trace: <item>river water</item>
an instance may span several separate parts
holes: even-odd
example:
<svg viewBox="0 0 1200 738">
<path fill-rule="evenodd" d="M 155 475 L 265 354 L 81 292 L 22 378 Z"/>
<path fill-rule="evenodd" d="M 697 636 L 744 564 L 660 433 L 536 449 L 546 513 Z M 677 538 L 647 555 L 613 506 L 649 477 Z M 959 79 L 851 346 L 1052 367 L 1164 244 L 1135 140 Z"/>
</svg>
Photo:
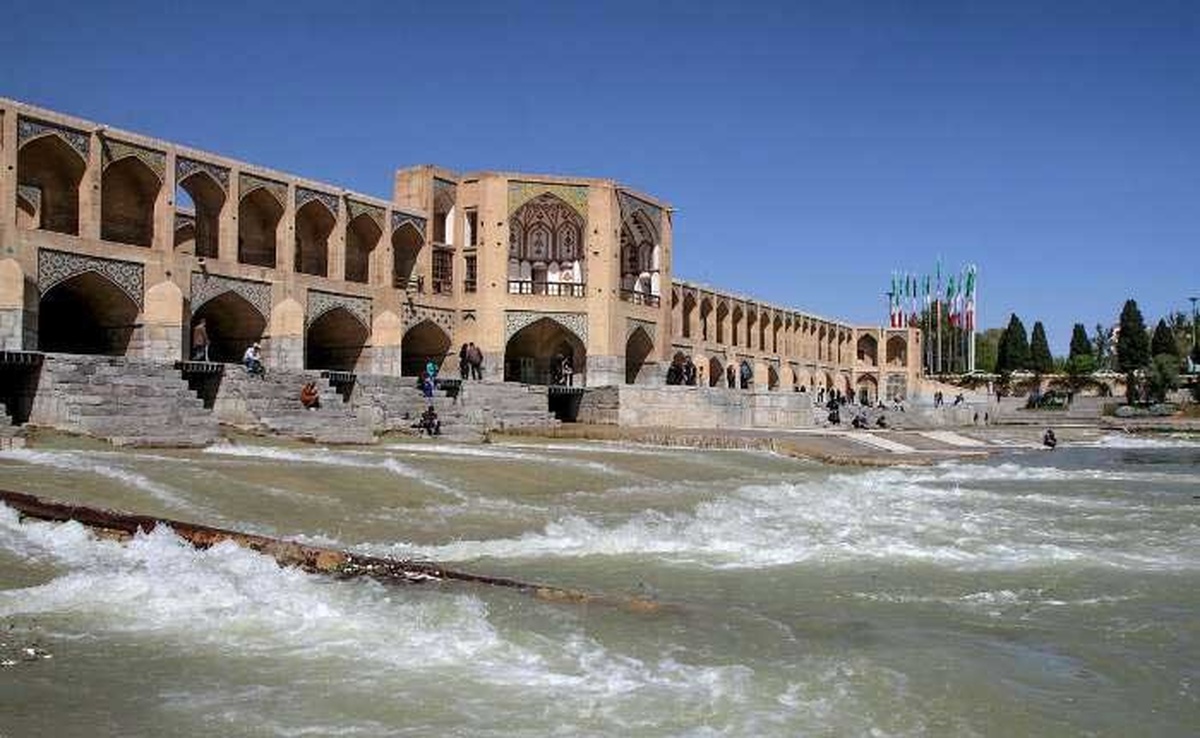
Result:
<svg viewBox="0 0 1200 738">
<path fill-rule="evenodd" d="M 948 462 L 925 468 L 845 469 L 760 453 L 548 443 L 474 446 L 411 442 L 361 451 L 246 441 L 201 451 L 123 451 L 60 439 L 0 455 L 2 488 L 395 556 L 424 557 L 475 572 L 512 576 L 598 592 L 650 596 L 673 607 L 651 615 L 609 606 L 546 603 L 516 592 L 465 585 L 393 586 L 304 575 L 229 544 L 196 552 L 166 532 L 143 536 L 128 545 L 94 539 L 77 525 L 22 522 L 6 507 L 0 514 L 0 736 L 192 735 L 281 736 L 828 736 L 1195 736 L 1200 722 L 1200 442 L 1107 438 L 1093 446 L 1011 452 L 984 462 Z"/>
</svg>

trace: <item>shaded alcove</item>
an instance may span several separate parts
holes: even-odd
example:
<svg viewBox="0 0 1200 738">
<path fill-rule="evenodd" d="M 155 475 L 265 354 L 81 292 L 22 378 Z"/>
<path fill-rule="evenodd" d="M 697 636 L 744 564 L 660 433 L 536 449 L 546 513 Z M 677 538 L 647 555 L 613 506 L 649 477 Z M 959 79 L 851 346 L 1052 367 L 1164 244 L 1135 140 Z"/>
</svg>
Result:
<svg viewBox="0 0 1200 738">
<path fill-rule="evenodd" d="M 515 333 L 508 341 L 505 352 L 504 371 L 504 380 L 532 384 L 553 384 L 557 379 L 563 357 L 570 357 L 575 376 L 575 385 L 583 384 L 581 377 L 585 374 L 586 349 L 579 337 L 558 322 L 548 318 L 541 318 Z"/>
<path fill-rule="evenodd" d="M 324 313 L 312 323 L 306 331 L 305 344 L 305 369 L 355 372 L 358 364 L 369 337 L 368 328 L 346 308 L 336 307 Z"/>
<path fill-rule="evenodd" d="M 140 310 L 134 300 L 112 281 L 91 270 L 73 277 L 51 288 L 40 300 L 38 319 L 38 345 L 40 351 L 123 356 L 127 353 Z"/>
</svg>

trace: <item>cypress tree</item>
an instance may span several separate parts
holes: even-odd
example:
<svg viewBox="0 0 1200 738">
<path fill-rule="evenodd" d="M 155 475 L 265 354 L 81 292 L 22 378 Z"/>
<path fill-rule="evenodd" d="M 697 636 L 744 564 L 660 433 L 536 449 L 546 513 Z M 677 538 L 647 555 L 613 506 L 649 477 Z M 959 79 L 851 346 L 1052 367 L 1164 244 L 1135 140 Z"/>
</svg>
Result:
<svg viewBox="0 0 1200 738">
<path fill-rule="evenodd" d="M 1021 320 L 1014 314 L 1010 314 L 1010 320 L 1005 332 L 1002 342 L 1003 352 L 1005 360 L 1005 371 L 1009 372 L 1028 369 L 1030 365 L 1030 350 L 1025 328 Z"/>
<path fill-rule="evenodd" d="M 1053 372 L 1054 366 L 1043 324 L 1038 320 L 1034 325 L 1031 337 L 1029 367 L 1027 367 L 1037 374 L 1045 374 Z"/>
<path fill-rule="evenodd" d="M 1143 317 L 1135 301 L 1131 299 L 1126 301 L 1120 316 L 1118 337 L 1116 349 L 1118 370 L 1126 374 L 1127 388 L 1127 401 L 1132 404 L 1137 396 L 1137 372 L 1145 368 L 1150 363 L 1150 343 Z"/>
<path fill-rule="evenodd" d="M 1070 346 L 1069 359 L 1075 359 L 1082 356 L 1092 357 L 1092 347 L 1084 326 L 1080 323 L 1076 323 L 1074 326 Z"/>
<path fill-rule="evenodd" d="M 1161 318 L 1155 329 L 1151 343 L 1151 356 L 1168 355 L 1177 359 L 1181 358 L 1181 353 L 1173 332 L 1164 319 Z"/>
</svg>

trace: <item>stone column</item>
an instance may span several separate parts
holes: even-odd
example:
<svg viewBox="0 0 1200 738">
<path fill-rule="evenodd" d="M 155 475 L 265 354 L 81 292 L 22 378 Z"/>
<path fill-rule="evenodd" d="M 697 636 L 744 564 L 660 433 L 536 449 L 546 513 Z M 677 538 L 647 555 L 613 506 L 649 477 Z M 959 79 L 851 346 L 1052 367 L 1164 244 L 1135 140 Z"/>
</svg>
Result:
<svg viewBox="0 0 1200 738">
<path fill-rule="evenodd" d="M 1 258 L 0 263 L 0 350 L 12 351 L 35 348 L 26 344 L 25 325 L 28 317 L 25 311 L 25 280 L 23 270 L 15 258 Z M 7 252 L 9 248 L 3 248 L 2 251 Z"/>
<path fill-rule="evenodd" d="M 218 220 L 218 259 L 223 262 L 232 264 L 238 262 L 239 228 L 238 216 L 240 201 L 240 169 L 230 169 L 228 180 L 228 190 Z"/>
<path fill-rule="evenodd" d="M 8 249 L 15 249 L 12 239 L 16 221 L 16 194 L 18 178 L 17 165 L 18 161 L 17 120 L 17 111 L 12 109 L 0 110 L 0 257 L 9 256 Z"/>
<path fill-rule="evenodd" d="M 327 242 L 327 252 L 328 256 L 327 275 L 331 280 L 345 280 L 345 268 L 348 216 L 348 209 L 345 194 L 338 196 L 338 209 L 335 214 L 336 222 Z"/>
<path fill-rule="evenodd" d="M 371 373 L 388 376 L 401 376 L 401 345 L 404 332 L 403 322 L 393 311 L 386 310 L 374 316 L 370 341 L 371 345 Z"/>
<path fill-rule="evenodd" d="M 183 308 L 183 294 L 178 285 L 168 280 L 155 285 L 146 291 L 143 313 L 143 342 L 142 357 L 153 360 L 167 362 L 180 359 L 184 343 L 184 327 L 186 323 Z"/>
<path fill-rule="evenodd" d="M 102 214 L 101 207 L 101 191 L 103 168 L 102 140 L 98 129 L 90 135 L 89 155 L 88 161 L 80 182 L 79 193 L 79 237 L 87 239 L 100 240 Z"/>
<path fill-rule="evenodd" d="M 174 215 L 176 210 L 175 195 L 175 177 L 176 153 L 169 149 L 165 152 L 163 172 L 158 193 L 154 203 L 153 217 L 152 250 L 168 254 L 173 253 L 174 243 Z"/>
<path fill-rule="evenodd" d="M 293 370 L 304 369 L 305 308 L 293 298 L 287 297 L 272 308 L 271 317 L 264 354 L 268 369 L 273 368 Z M 283 285 L 276 284 L 276 291 L 283 289 Z"/>
<path fill-rule="evenodd" d="M 296 209 L 295 204 L 296 188 L 294 183 L 288 182 L 283 214 L 277 226 L 276 233 L 276 267 L 280 272 L 291 274 L 295 272 L 296 237 L 295 220 Z M 301 368 L 304 357 L 301 353 Z"/>
</svg>

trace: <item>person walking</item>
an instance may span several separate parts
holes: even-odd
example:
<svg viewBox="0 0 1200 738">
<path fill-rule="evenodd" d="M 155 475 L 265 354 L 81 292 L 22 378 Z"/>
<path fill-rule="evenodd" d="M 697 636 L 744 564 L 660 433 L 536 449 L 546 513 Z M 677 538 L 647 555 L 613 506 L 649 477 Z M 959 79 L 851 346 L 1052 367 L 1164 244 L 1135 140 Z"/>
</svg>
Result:
<svg viewBox="0 0 1200 738">
<path fill-rule="evenodd" d="M 459 368 L 461 380 L 465 382 L 468 378 L 470 373 L 470 361 L 468 348 L 468 344 L 465 343 L 461 345 L 459 353 Z"/>
<path fill-rule="evenodd" d="M 469 342 L 467 346 L 467 356 L 470 369 L 471 378 L 475 380 L 482 380 L 482 369 L 483 357 L 482 352 L 473 342 Z"/>
<path fill-rule="evenodd" d="M 209 336 L 207 330 L 205 318 L 200 318 L 197 322 L 193 329 L 191 343 L 192 353 L 191 357 L 193 361 L 209 362 Z"/>
</svg>

